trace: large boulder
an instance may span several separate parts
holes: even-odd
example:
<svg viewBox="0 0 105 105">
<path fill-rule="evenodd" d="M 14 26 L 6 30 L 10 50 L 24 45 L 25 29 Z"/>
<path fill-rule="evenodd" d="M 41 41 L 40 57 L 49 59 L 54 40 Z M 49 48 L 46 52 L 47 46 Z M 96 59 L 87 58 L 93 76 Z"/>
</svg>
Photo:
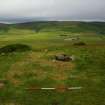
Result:
<svg viewBox="0 0 105 105">
<path fill-rule="evenodd" d="M 73 60 L 72 57 L 69 56 L 65 54 L 59 54 L 61 55 L 56 55 L 55 58 L 56 60 L 61 61 L 69 61 Z"/>
</svg>

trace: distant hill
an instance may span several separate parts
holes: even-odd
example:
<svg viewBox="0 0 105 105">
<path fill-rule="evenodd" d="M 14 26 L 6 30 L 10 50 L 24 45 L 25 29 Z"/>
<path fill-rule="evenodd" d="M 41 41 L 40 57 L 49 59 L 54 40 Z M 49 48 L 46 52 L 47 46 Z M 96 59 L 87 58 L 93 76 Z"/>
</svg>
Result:
<svg viewBox="0 0 105 105">
<path fill-rule="evenodd" d="M 8 24 L 0 23 L 0 32 L 7 32 L 9 29 L 10 28 Z"/>
<path fill-rule="evenodd" d="M 74 32 L 95 32 L 104 33 L 105 35 L 105 22 L 87 22 L 71 21 L 41 21 L 39 22 L 28 22 L 24 23 L 10 24 L 6 25 L 8 24 L 2 24 L 1 22 L 0 27 L 0 32 L 1 30 L 3 31 L 7 31 L 11 28 L 22 29 L 26 29 L 33 30 L 37 32 L 42 31 L 59 31 Z"/>
</svg>

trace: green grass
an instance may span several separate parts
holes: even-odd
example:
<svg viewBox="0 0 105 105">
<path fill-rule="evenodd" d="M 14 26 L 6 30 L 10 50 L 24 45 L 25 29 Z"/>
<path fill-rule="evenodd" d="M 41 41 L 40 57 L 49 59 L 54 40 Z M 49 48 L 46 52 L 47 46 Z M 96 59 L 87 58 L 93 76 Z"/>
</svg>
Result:
<svg viewBox="0 0 105 105">
<path fill-rule="evenodd" d="M 33 48 L 31 51 L 10 53 L 6 55 L 0 55 L 0 80 L 6 80 L 4 88 L 0 90 L 0 105 L 53 105 L 53 103 L 59 103 L 59 105 L 104 105 L 105 103 L 105 46 L 105 36 L 96 32 L 103 32 L 105 23 L 97 23 L 63 22 L 39 22 L 35 27 L 35 23 L 26 24 L 24 25 L 20 24 L 16 25 L 10 25 L 7 31 L 0 33 L 0 48 L 7 45 L 14 44 L 24 44 L 28 45 Z M 84 87 L 80 90 L 74 90 L 61 92 L 59 91 L 47 91 L 37 90 L 29 91 L 25 88 L 40 87 L 58 87 L 60 86 L 65 86 L 69 87 L 76 86 L 80 86 Z M 65 62 L 53 61 L 54 55 L 63 53 L 75 56 L 75 60 L 70 62 Z M 84 46 L 76 46 L 73 44 L 77 41 L 63 40 L 72 37 L 79 37 L 79 41 L 83 41 L 87 44 Z M 37 26 L 38 32 L 34 31 L 34 27 L 36 29 Z M 66 34 L 68 36 L 59 36 L 62 34 Z"/>
</svg>

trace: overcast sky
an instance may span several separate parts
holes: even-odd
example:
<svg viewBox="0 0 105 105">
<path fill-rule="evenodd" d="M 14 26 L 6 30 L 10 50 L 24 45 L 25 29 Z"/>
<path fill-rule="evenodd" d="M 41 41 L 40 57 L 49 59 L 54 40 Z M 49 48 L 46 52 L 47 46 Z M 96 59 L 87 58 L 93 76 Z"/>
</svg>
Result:
<svg viewBox="0 0 105 105">
<path fill-rule="evenodd" d="M 33 20 L 81 20 L 85 21 L 83 20 L 89 21 L 87 20 L 94 21 L 105 21 L 105 0 L 0 0 L 0 22 L 13 22 Z"/>
</svg>

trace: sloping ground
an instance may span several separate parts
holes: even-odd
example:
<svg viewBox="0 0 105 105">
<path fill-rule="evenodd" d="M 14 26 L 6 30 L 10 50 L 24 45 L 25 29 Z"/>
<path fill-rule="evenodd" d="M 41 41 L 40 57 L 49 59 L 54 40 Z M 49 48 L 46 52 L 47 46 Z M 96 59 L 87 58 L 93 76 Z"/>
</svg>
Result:
<svg viewBox="0 0 105 105">
<path fill-rule="evenodd" d="M 104 23 L 91 23 L 69 22 L 52 22 L 40 22 L 40 24 L 37 23 L 41 27 L 39 32 L 33 32 L 32 28 L 28 28 L 31 27 L 35 28 L 34 26 L 36 23 L 33 23 L 29 25 L 26 22 L 22 29 L 18 28 L 23 26 L 23 24 L 10 25 L 9 27 L 12 28 L 7 32 L 1 33 L 0 38 L 0 48 L 7 45 L 14 44 L 18 43 L 28 45 L 33 49 L 31 51 L 21 52 L 16 51 L 5 55 L 0 54 L 0 87 L 1 85 L 0 92 L 0 104 L 3 105 L 51 105 L 55 104 L 62 105 L 100 105 L 104 105 L 105 103 L 105 65 L 105 36 L 100 34 L 104 28 Z M 32 88 L 43 87 L 47 88 L 52 87 L 58 88 L 73 87 L 77 87 L 79 86 L 83 87 L 82 89 L 78 90 L 65 91 L 63 90 L 54 91 L 50 90 L 49 91 L 43 90 L 34 90 L 28 91 L 27 88 Z M 73 55 L 76 59 L 73 61 L 67 62 L 55 61 L 54 56 L 58 54 L 62 54 Z M 81 41 L 87 44 L 83 46 L 75 46 L 74 43 Z M 79 40 L 64 40 L 69 38 L 76 38 Z M 44 33 L 43 30 L 48 30 Z M 46 32 L 50 30 L 51 28 L 50 32 Z"/>
</svg>

